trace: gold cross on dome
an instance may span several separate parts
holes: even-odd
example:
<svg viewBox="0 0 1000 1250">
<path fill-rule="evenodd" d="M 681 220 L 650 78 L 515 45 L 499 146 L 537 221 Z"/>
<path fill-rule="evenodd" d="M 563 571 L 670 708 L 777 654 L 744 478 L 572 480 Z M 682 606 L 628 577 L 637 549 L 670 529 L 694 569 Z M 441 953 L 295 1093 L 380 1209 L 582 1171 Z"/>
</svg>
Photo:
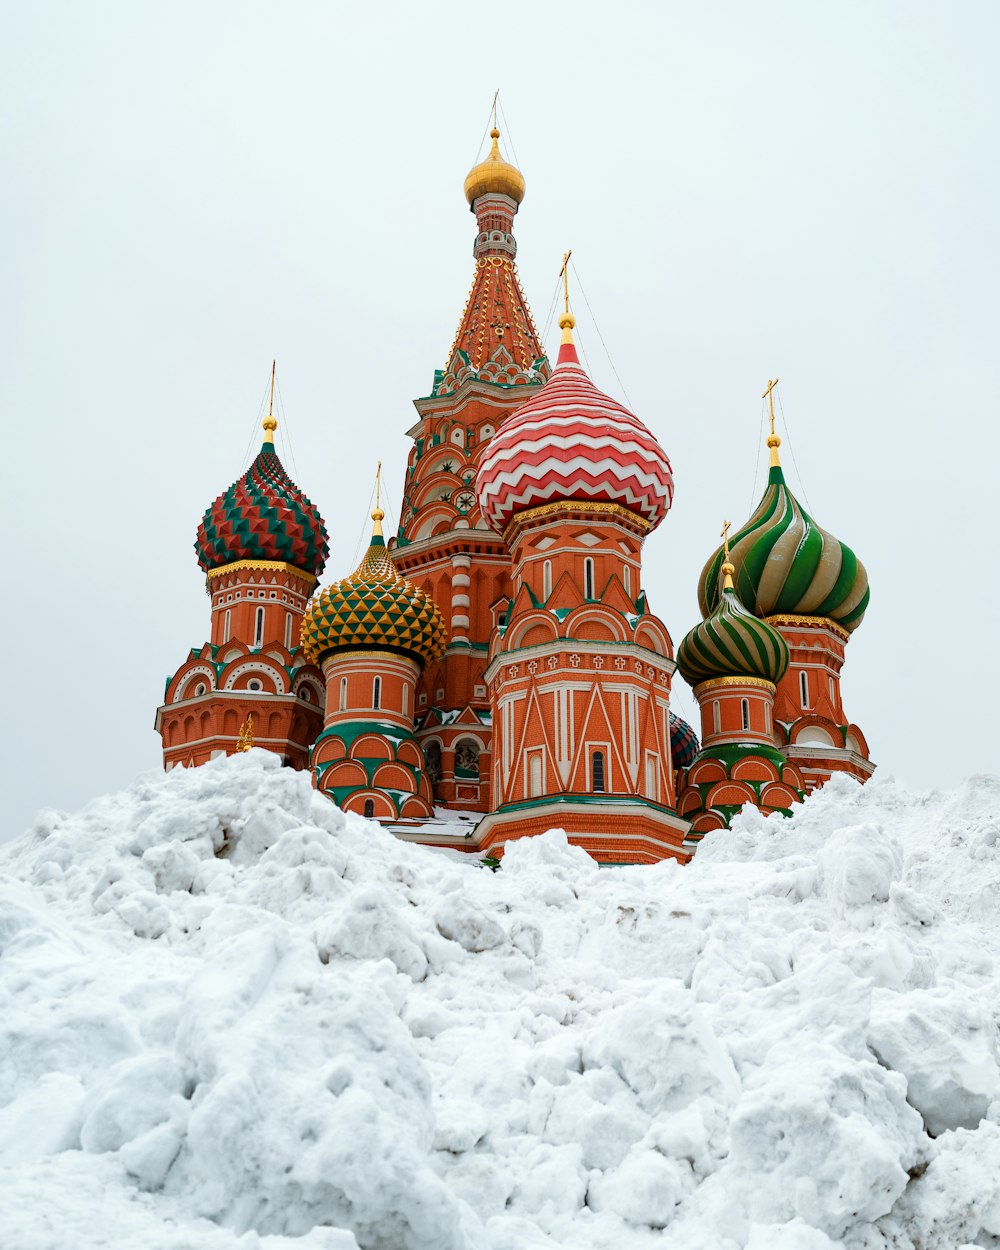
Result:
<svg viewBox="0 0 1000 1250">
<path fill-rule="evenodd" d="M 721 533 L 723 539 L 725 559 L 727 563 L 729 560 L 729 531 L 731 527 L 731 522 L 725 519 Z"/>
<path fill-rule="evenodd" d="M 568 264 L 572 254 L 571 249 L 564 254 L 562 267 L 559 273 L 563 280 L 564 292 L 564 310 L 567 314 L 569 310 L 568 277 Z"/>
<path fill-rule="evenodd" d="M 775 418 L 773 402 L 773 390 L 778 383 L 778 379 L 769 380 L 766 390 L 762 394 L 762 398 L 767 398 L 769 402 L 770 435 L 775 435 Z"/>
</svg>

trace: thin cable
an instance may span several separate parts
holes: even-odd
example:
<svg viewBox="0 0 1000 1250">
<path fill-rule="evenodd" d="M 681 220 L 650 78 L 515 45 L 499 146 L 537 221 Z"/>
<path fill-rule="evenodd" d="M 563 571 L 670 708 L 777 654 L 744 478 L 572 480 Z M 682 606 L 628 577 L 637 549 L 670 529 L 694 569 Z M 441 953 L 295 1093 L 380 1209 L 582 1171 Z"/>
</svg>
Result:
<svg viewBox="0 0 1000 1250">
<path fill-rule="evenodd" d="M 601 342 L 621 391 L 629 408 L 633 407 L 632 403 L 615 366 L 587 297 L 575 263 L 571 260 L 571 264 L 575 278 L 599 338 Z"/>
<path fill-rule="evenodd" d="M 762 398 L 760 424 L 755 449 L 755 474 L 749 507 L 752 512 L 757 499 L 757 483 L 759 475 L 760 462 L 761 458 L 760 451 L 763 441 L 763 429 L 765 417 L 765 402 Z"/>
<path fill-rule="evenodd" d="M 293 469 L 294 476 L 297 483 L 301 482 L 296 460 L 288 421 L 280 385 L 276 379 L 276 390 L 281 416 L 281 426 L 283 433 L 283 440 L 287 446 Z"/>
<path fill-rule="evenodd" d="M 367 512 L 368 516 L 362 523 L 360 534 L 354 551 L 353 562 L 356 567 L 360 560 L 362 550 L 367 549 L 370 544 L 370 535 L 369 526 L 371 519 L 370 513 L 374 510 L 376 487 L 376 482 L 373 481 L 369 496 Z"/>
<path fill-rule="evenodd" d="M 269 383 L 265 387 L 257 412 L 257 415 L 247 443 L 241 463 L 241 476 L 249 466 L 254 438 L 254 431 L 260 428 L 260 423 L 263 419 L 262 414 L 269 392 Z"/>
<path fill-rule="evenodd" d="M 557 278 L 554 286 L 552 298 L 542 332 L 540 338 L 543 348 L 546 339 L 551 329 L 555 314 L 555 310 L 558 299 L 561 282 L 559 278 Z"/>
<path fill-rule="evenodd" d="M 592 377 L 592 371 L 587 353 L 583 343 L 583 339 L 579 330 L 579 326 L 574 327 L 574 338 L 575 344 L 583 355 L 585 371 Z"/>
<path fill-rule="evenodd" d="M 781 402 L 781 397 L 779 391 L 779 407 L 782 423 L 785 433 L 799 485 L 799 487 L 810 513 L 814 511 L 805 490 L 803 478 L 799 469 L 797 463 L 787 421 L 784 414 Z"/>
<path fill-rule="evenodd" d="M 494 107 L 492 103 L 488 113 L 487 122 L 485 127 L 472 164 L 474 166 L 479 163 L 480 158 L 487 134 L 491 128 L 491 120 L 494 115 Z M 499 89 L 497 95 L 498 98 Z"/>
<path fill-rule="evenodd" d="M 512 133 L 499 97 L 499 89 L 498 89 L 496 101 L 500 116 L 503 122 L 503 131 L 510 148 L 516 166 L 520 167 L 520 162 L 517 156 L 516 150 L 513 142 Z"/>
</svg>

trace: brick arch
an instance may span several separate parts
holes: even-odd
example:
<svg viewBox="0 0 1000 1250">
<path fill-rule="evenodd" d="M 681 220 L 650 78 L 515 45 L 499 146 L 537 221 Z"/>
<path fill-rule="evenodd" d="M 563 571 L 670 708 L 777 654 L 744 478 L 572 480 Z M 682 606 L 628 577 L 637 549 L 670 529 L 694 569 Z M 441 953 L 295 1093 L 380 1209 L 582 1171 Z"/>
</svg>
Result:
<svg viewBox="0 0 1000 1250">
<path fill-rule="evenodd" d="M 538 645 L 558 639 L 556 624 L 552 616 L 547 613 L 530 613 L 517 621 L 504 640 L 504 650 L 512 650 L 525 646 Z"/>
<path fill-rule="evenodd" d="M 779 778 L 778 770 L 774 763 L 759 757 L 752 757 L 738 761 L 732 768 L 731 776 L 734 781 L 751 782 L 777 782 Z"/>
<path fill-rule="evenodd" d="M 388 760 L 393 759 L 393 753 L 391 745 L 386 739 L 376 732 L 362 734 L 357 738 L 350 748 L 350 758 L 355 759 Z"/>
<path fill-rule="evenodd" d="M 348 786 L 356 788 L 369 786 L 367 771 L 362 764 L 356 761 L 342 758 L 323 773 L 321 788 L 325 790 Z"/>
<path fill-rule="evenodd" d="M 410 771 L 395 761 L 389 761 L 378 765 L 372 778 L 372 786 L 388 790 L 407 791 L 412 789 L 414 779 Z"/>
<path fill-rule="evenodd" d="M 617 614 L 587 605 L 575 609 L 566 617 L 561 627 L 561 636 L 568 639 L 599 641 L 625 642 L 627 638 L 624 620 Z"/>
<path fill-rule="evenodd" d="M 756 804 L 757 798 L 754 792 L 748 785 L 725 780 L 712 788 L 707 795 L 705 802 L 706 807 L 722 807 L 741 806 L 747 803 Z"/>
<path fill-rule="evenodd" d="M 634 637 L 636 643 L 645 647 L 666 658 L 672 658 L 672 646 L 670 637 L 666 630 L 651 620 L 643 619 L 636 626 Z"/>
</svg>

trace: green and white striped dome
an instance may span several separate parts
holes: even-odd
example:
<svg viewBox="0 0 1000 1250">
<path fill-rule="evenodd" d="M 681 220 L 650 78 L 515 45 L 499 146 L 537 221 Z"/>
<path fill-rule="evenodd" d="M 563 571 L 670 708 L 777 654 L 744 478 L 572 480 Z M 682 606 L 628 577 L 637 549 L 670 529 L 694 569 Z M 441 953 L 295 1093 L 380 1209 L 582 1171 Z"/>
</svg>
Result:
<svg viewBox="0 0 1000 1250">
<path fill-rule="evenodd" d="M 825 617 L 851 632 L 861 623 L 870 598 L 867 571 L 850 548 L 815 523 L 787 487 L 780 465 L 771 465 L 766 493 L 750 519 L 730 541 L 730 557 L 735 568 L 735 589 L 740 601 L 758 617 L 786 614 Z M 699 606 L 705 618 L 721 603 L 724 553 L 721 545 L 704 567 L 699 583 Z"/>
<path fill-rule="evenodd" d="M 739 600 L 731 587 L 726 587 L 714 609 L 683 638 L 677 653 L 677 663 L 683 677 L 692 687 L 718 677 L 748 677 L 762 679 L 776 684 L 787 670 L 789 659 L 788 647 L 777 630 L 748 611 Z"/>
</svg>

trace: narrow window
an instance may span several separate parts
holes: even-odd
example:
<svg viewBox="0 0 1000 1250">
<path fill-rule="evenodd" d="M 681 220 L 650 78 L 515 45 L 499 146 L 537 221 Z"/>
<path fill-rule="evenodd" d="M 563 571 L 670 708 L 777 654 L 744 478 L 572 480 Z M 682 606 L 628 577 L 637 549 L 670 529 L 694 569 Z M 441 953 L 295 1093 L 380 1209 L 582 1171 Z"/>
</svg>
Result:
<svg viewBox="0 0 1000 1250">
<path fill-rule="evenodd" d="M 748 700 L 744 698 L 741 702 L 742 727 L 745 731 L 750 729 L 750 717 L 749 704 Z"/>
<path fill-rule="evenodd" d="M 224 616 L 223 642 L 227 642 L 230 640 L 231 622 L 231 609 L 226 609 Z"/>
<path fill-rule="evenodd" d="M 408 686 L 404 683 L 402 691 L 402 714 L 407 717 L 408 714 Z"/>
<path fill-rule="evenodd" d="M 537 797 L 541 795 L 543 787 L 542 778 L 542 752 L 535 752 L 531 754 L 529 761 L 529 797 Z"/>
<path fill-rule="evenodd" d="M 624 588 L 627 594 L 631 595 L 631 588 L 630 567 L 626 564 L 623 569 L 623 582 Z"/>
<path fill-rule="evenodd" d="M 801 704 L 803 709 L 808 709 L 810 705 L 809 700 L 809 692 L 808 675 L 804 670 L 800 672 L 800 688 Z"/>
<path fill-rule="evenodd" d="M 342 711 L 346 710 L 347 706 L 348 682 L 347 677 L 342 677 L 340 681 L 339 702 L 339 710 Z"/>
<path fill-rule="evenodd" d="M 589 557 L 584 560 L 584 579 L 585 585 L 584 587 L 585 599 L 594 599 L 594 564 L 592 559 Z"/>
<path fill-rule="evenodd" d="M 374 801 L 370 799 L 365 800 L 363 814 L 365 818 L 370 819 L 374 817 Z"/>
<path fill-rule="evenodd" d="M 720 702 L 717 700 L 712 703 L 713 728 L 713 732 L 718 735 L 721 731 L 721 721 Z"/>
<path fill-rule="evenodd" d="M 258 647 L 262 645 L 264 629 L 264 623 L 265 609 L 262 607 L 256 607 L 255 618 L 254 646 Z"/>
<path fill-rule="evenodd" d="M 764 717 L 765 731 L 769 736 L 771 733 L 771 723 L 770 706 L 765 702 L 764 709 Z"/>
<path fill-rule="evenodd" d="M 550 560 L 543 561 L 543 598 L 547 600 L 551 594 L 552 590 L 552 564 Z"/>
<path fill-rule="evenodd" d="M 605 782 L 604 757 L 603 753 L 598 751 L 593 753 L 592 758 L 592 790 L 596 793 L 605 793 Z"/>
<path fill-rule="evenodd" d="M 285 619 L 285 645 L 286 649 L 291 650 L 292 642 L 292 633 L 293 619 L 292 614 L 288 612 Z"/>
<path fill-rule="evenodd" d="M 829 680 L 830 696 L 831 702 L 835 702 L 836 698 L 835 691 L 835 683 L 833 677 L 830 677 Z"/>
<path fill-rule="evenodd" d="M 373 686 L 372 705 L 373 709 L 379 709 L 381 705 L 381 678 L 375 676 Z"/>
</svg>

